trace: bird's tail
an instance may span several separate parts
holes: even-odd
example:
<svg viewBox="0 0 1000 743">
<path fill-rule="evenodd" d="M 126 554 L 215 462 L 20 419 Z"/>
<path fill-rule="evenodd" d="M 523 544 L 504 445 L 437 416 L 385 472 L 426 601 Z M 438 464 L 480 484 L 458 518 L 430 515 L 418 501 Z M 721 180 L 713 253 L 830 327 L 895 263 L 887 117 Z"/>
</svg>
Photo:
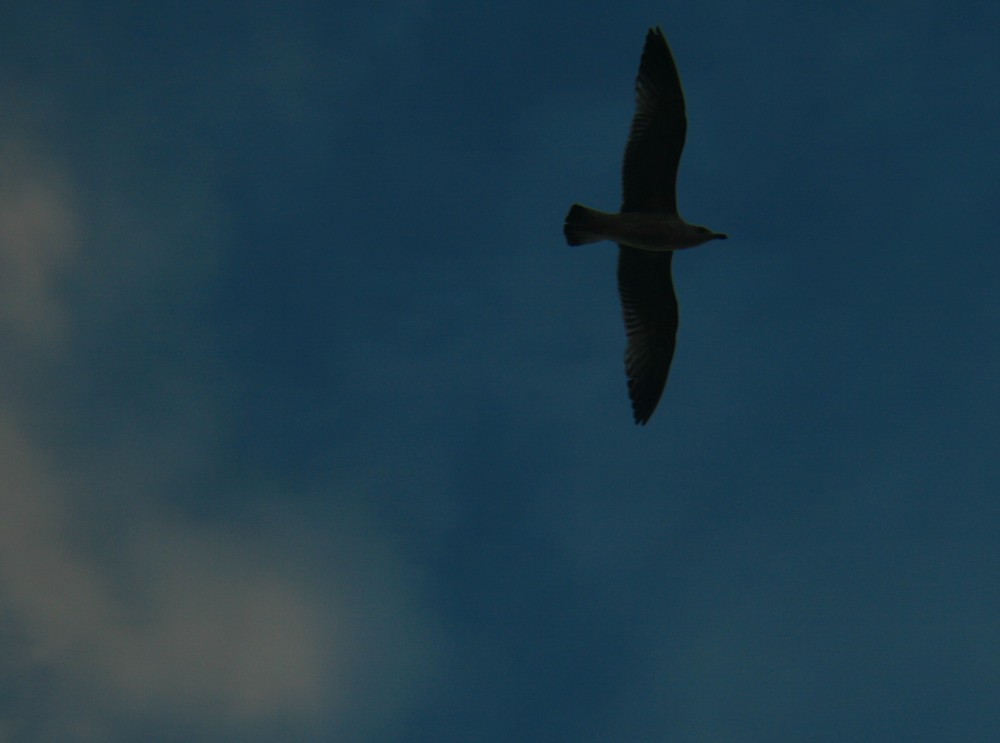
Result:
<svg viewBox="0 0 1000 743">
<path fill-rule="evenodd" d="M 577 204 L 573 204 L 566 217 L 564 227 L 564 234 L 569 245 L 573 246 L 591 243 L 605 239 L 600 232 L 599 225 L 602 212 Z"/>
</svg>

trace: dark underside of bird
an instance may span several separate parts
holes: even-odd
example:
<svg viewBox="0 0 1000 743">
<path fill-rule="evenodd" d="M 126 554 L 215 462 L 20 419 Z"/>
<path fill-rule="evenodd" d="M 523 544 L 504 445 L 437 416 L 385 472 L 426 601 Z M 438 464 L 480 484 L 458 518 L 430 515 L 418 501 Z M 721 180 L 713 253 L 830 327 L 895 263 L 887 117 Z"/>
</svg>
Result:
<svg viewBox="0 0 1000 743">
<path fill-rule="evenodd" d="M 646 424 L 662 396 L 673 358 L 678 321 L 678 307 L 672 279 L 672 252 L 693 247 L 727 236 L 681 219 L 676 202 L 676 175 L 686 136 L 687 122 L 683 93 L 673 57 L 661 29 L 653 28 L 647 34 L 636 82 L 636 107 L 628 137 L 622 173 L 623 201 L 619 212 L 605 212 L 574 203 L 564 222 L 564 235 L 569 245 L 582 245 L 609 239 L 619 245 L 617 279 L 627 339 L 625 362 L 628 391 L 636 424 Z"/>
</svg>

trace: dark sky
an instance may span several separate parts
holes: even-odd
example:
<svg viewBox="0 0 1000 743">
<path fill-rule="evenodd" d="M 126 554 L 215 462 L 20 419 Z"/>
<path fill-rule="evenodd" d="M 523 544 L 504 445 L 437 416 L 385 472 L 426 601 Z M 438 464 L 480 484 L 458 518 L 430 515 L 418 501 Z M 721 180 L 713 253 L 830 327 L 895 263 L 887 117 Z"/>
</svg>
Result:
<svg viewBox="0 0 1000 743">
<path fill-rule="evenodd" d="M 1000 740 L 1000 287 L 998 6 L 969 2 L 618 2 L 292 2 L 22 3 L 0 23 L 0 662 L 0 742 L 423 741 L 971 742 Z M 665 29 L 685 84 L 690 128 L 678 186 L 683 216 L 731 236 L 675 257 L 682 323 L 669 385 L 649 427 L 631 424 L 612 244 L 566 247 L 560 225 L 570 202 L 615 209 L 642 39 L 653 24 Z"/>
</svg>

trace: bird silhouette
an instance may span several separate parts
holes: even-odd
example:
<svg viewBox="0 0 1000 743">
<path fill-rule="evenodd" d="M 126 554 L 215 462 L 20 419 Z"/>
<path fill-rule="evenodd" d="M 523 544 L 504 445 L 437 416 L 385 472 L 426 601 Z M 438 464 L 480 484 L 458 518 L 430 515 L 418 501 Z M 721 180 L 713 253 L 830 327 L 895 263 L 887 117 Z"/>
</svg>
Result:
<svg viewBox="0 0 1000 743">
<path fill-rule="evenodd" d="M 623 200 L 619 213 L 604 212 L 577 204 L 571 206 L 564 223 L 564 234 L 569 245 L 580 245 L 607 239 L 619 244 L 617 279 L 627 338 L 625 361 L 628 391 L 636 424 L 647 424 L 663 393 L 674 354 L 679 315 L 671 268 L 673 251 L 728 237 L 702 226 L 687 223 L 679 216 L 676 200 L 676 175 L 686 136 L 687 122 L 684 98 L 676 65 L 662 30 L 655 28 L 648 31 L 636 81 L 636 106 L 625 151 L 623 170 Z"/>
</svg>

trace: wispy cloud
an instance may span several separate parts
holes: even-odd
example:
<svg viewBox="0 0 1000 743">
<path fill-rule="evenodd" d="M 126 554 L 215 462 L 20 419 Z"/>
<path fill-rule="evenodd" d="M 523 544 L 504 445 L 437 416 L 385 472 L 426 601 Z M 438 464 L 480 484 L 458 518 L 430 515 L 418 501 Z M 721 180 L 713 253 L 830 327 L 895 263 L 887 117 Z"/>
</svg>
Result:
<svg viewBox="0 0 1000 743">
<path fill-rule="evenodd" d="M 180 505 L 192 490 L 212 499 L 219 484 L 230 493 L 243 487 L 239 474 L 212 460 L 228 422 L 221 405 L 228 377 L 213 365 L 188 373 L 202 358 L 184 358 L 149 373 L 147 337 L 158 343 L 155 331 L 96 345 L 116 356 L 95 366 L 89 337 L 106 336 L 124 314 L 139 325 L 157 309 L 134 304 L 154 290 L 176 337 L 201 337 L 212 318 L 179 311 L 214 268 L 210 255 L 228 249 L 208 182 L 166 176 L 137 195 L 122 188 L 136 173 L 106 173 L 83 188 L 43 143 L 13 135 L 0 138 L 0 339 L 3 357 L 18 360 L 1 371 L 19 394 L 0 400 L 0 614 L 5 618 L 0 654 L 26 678 L 41 679 L 17 710 L 8 705 L 0 717 L 0 734 L 43 740 L 111 740 L 147 720 L 169 720 L 191 739 L 250 738 L 317 731 L 365 734 L 391 724 L 411 700 L 433 647 L 431 624 L 422 610 L 404 558 L 388 547 L 362 515 L 317 527 L 296 511 L 296 488 L 273 482 L 249 500 L 284 502 L 283 520 L 301 523 L 294 535 L 264 519 L 206 523 L 184 513 Z M 97 383 L 107 396 L 99 400 L 87 395 L 92 385 L 71 380 L 111 369 L 132 369 L 134 378 L 150 373 L 166 391 L 117 394 L 113 384 Z M 198 236 L 197 261 L 177 260 L 178 233 Z M 73 409 L 60 411 L 38 378 L 41 369 Z M 348 500 L 334 481 L 320 485 L 332 502 Z M 189 473 L 205 469 L 217 472 L 212 487 Z M 164 398 L 185 402 L 163 416 Z M 128 156 L 117 164 L 128 171 L 136 165 Z"/>
<path fill-rule="evenodd" d="M 0 321 L 5 331 L 32 345 L 53 343 L 65 332 L 67 318 L 58 303 L 58 286 L 79 251 L 79 235 L 66 175 L 50 163 L 29 142 L 14 138 L 0 139 Z"/>
</svg>

